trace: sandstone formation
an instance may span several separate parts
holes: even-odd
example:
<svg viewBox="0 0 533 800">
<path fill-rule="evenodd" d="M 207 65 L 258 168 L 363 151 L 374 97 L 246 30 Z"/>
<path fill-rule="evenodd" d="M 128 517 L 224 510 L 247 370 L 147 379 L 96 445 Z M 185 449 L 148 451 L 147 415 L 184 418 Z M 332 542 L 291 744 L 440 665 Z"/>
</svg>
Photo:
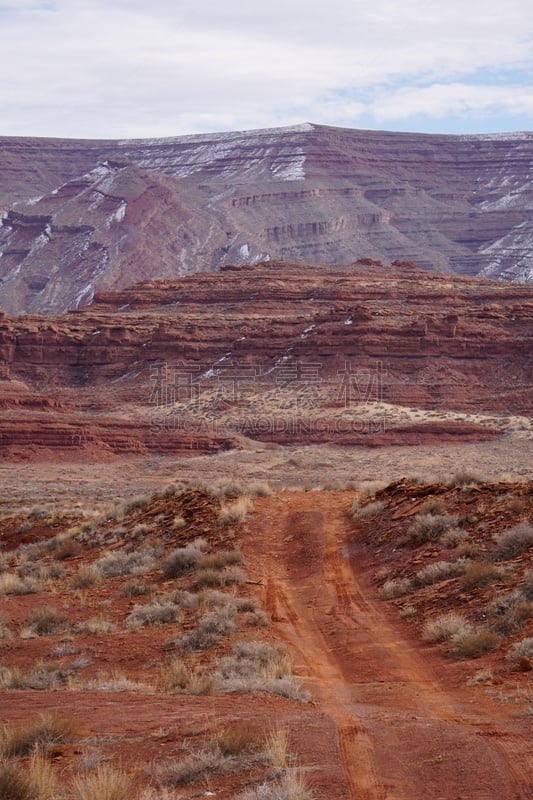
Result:
<svg viewBox="0 0 533 800">
<path fill-rule="evenodd" d="M 9 312 L 55 313 L 89 304 L 96 291 L 128 288 L 141 279 L 169 279 L 201 271 L 215 271 L 228 264 L 258 263 L 268 258 L 327 265 L 350 264 L 363 255 L 388 262 L 398 258 L 438 272 L 485 276 L 526 283 L 532 279 L 533 133 L 493 136 L 440 136 L 361 131 L 306 124 L 292 128 L 135 141 L 82 141 L 0 138 L 0 307 Z"/>
<path fill-rule="evenodd" d="M 510 416 L 531 414 L 533 292 L 529 287 L 456 276 L 452 278 L 422 271 L 403 261 L 387 266 L 367 259 L 342 268 L 307 266 L 272 261 L 253 266 L 224 268 L 220 274 L 206 273 L 166 282 L 144 281 L 127 290 L 98 293 L 89 307 L 58 316 L 0 316 L 0 446 L 4 454 L 30 455 L 34 448 L 57 448 L 106 455 L 128 452 L 206 452 L 240 445 L 248 438 L 281 444 L 324 442 L 373 445 L 495 436 Z M 428 413 L 399 416 L 393 410 L 409 408 Z M 478 413 L 495 416 L 491 423 L 474 417 Z"/>
</svg>

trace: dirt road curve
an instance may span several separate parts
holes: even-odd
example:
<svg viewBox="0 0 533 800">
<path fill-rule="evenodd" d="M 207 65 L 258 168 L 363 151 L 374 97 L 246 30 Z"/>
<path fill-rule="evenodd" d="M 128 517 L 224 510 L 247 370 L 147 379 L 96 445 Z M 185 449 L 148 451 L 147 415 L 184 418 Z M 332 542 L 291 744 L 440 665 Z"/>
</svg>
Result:
<svg viewBox="0 0 533 800">
<path fill-rule="evenodd" d="M 323 716 L 325 729 L 337 729 L 339 777 L 329 784 L 328 800 L 528 800 L 533 797 L 533 753 L 530 721 L 501 716 L 494 718 L 480 690 L 472 689 L 471 701 L 456 696 L 435 678 L 419 644 L 407 640 L 392 612 L 379 598 L 351 556 L 346 543 L 353 531 L 346 514 L 347 495 L 308 492 L 282 495 L 257 502 L 252 528 L 254 535 L 254 561 L 260 552 L 259 569 L 266 586 L 266 605 L 274 620 L 276 632 L 298 653 L 296 665 Z M 320 745 L 319 741 L 308 780 L 323 792 L 320 782 Z"/>
</svg>

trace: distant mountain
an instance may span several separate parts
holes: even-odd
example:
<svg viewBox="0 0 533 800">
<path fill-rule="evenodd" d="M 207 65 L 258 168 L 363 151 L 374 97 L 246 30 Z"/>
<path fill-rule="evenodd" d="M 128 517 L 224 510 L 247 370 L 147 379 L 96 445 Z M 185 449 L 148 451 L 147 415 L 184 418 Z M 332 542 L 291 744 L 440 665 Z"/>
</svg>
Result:
<svg viewBox="0 0 533 800">
<path fill-rule="evenodd" d="M 473 136 L 443 136 L 363 131 L 306 124 L 289 128 L 144 140 L 118 141 L 0 138 L 0 308 L 9 313 L 29 312 L 54 313 L 88 304 L 97 290 L 123 289 L 142 279 L 173 278 L 200 271 L 215 271 L 223 266 L 278 259 L 317 264 L 349 264 L 364 256 L 383 261 L 407 260 L 427 269 L 530 283 L 533 277 L 533 133 Z"/>
</svg>

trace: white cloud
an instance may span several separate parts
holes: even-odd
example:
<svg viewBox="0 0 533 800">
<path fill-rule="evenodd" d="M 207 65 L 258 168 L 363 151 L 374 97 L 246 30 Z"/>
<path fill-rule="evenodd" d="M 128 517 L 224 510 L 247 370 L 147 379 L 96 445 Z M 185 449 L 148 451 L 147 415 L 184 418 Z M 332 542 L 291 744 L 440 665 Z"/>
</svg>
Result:
<svg viewBox="0 0 533 800">
<path fill-rule="evenodd" d="M 112 5 L 96 0 L 88 6 L 75 0 L 0 0 L 1 51 L 0 66 L 5 77 L 0 86 L 1 134 L 120 136 L 169 135 L 204 130 L 268 126 L 308 120 L 330 124 L 369 124 L 408 119 L 411 113 L 445 120 L 445 115 L 512 113 L 532 115 L 526 92 L 530 91 L 533 56 L 533 11 L 529 0 L 510 0 L 505 4 L 483 1 L 376 0 L 371 4 L 357 0 L 332 0 L 326 5 L 300 0 L 272 0 L 257 7 L 248 0 L 178 2 L 167 0 L 117 0 Z M 501 81 L 511 84 L 503 90 Z"/>
</svg>

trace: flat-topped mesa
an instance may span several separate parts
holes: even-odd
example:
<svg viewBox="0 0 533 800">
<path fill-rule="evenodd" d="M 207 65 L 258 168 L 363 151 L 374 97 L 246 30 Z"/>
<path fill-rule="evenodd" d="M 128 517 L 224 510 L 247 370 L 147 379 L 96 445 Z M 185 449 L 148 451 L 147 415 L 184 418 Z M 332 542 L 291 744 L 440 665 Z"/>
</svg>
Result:
<svg viewBox="0 0 533 800">
<path fill-rule="evenodd" d="M 167 279 L 270 259 L 322 265 L 349 264 L 362 254 L 386 263 L 396 258 L 441 273 L 480 275 L 525 283 L 533 279 L 533 183 L 533 133 L 495 136 L 439 136 L 354 130 L 306 124 L 289 128 L 129 141 L 80 141 L 0 138 L 0 307 L 9 312 L 55 313 L 89 304 L 95 292 L 125 288 L 145 279 Z M 37 223 L 32 235 L 30 221 L 46 218 L 52 235 L 44 236 Z"/>
</svg>

